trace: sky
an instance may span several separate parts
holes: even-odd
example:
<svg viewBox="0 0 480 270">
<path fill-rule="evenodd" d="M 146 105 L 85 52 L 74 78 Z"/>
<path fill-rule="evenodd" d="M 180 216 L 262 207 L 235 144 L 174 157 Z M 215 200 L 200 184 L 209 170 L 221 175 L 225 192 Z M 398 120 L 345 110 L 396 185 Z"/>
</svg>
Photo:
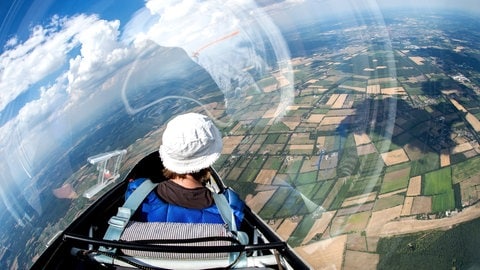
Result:
<svg viewBox="0 0 480 270">
<path fill-rule="evenodd" d="M 289 59 L 288 49 L 278 30 L 265 14 L 251 0 L 213 1 L 189 0 L 185 1 L 150 0 L 128 6 L 111 1 L 89 1 L 100 7 L 98 12 L 84 3 L 73 10 L 49 1 L 20 1 L 11 1 L 12 9 L 1 11 L 4 15 L 0 36 L 5 40 L 0 55 L 0 170 L 7 172 L 0 176 L 0 194 L 5 205 L 15 218 L 25 216 L 17 211 L 21 202 L 13 202 L 1 194 L 7 194 L 10 185 L 27 186 L 34 191 L 23 195 L 34 206 L 38 200 L 34 195 L 40 193 L 33 180 L 42 169 L 39 165 L 61 146 L 72 140 L 70 147 L 80 135 L 75 133 L 91 124 L 94 119 L 114 101 L 122 101 L 127 111 L 132 115 L 149 106 L 154 106 L 156 102 L 140 108 L 129 102 L 127 86 L 130 78 L 143 78 L 135 87 L 150 87 L 159 81 L 155 70 L 144 70 L 137 68 L 149 64 L 149 53 L 155 53 L 160 46 L 182 48 L 191 59 L 208 71 L 223 92 L 233 97 L 235 92 L 254 84 L 254 80 L 247 70 L 266 72 L 266 47 L 272 47 L 275 52 L 274 59 Z M 286 89 L 282 95 L 283 107 L 293 100 L 292 89 Z M 242 99 L 232 98 L 226 101 L 233 106 Z M 280 67 L 284 70 L 290 69 L 288 61 L 283 61 Z M 112 9 L 123 9 L 118 19 Z M 46 3 L 46 7 L 38 9 L 38 3 Z M 44 13 L 43 18 L 34 10 Z M 43 211 L 37 206 L 37 211 Z"/>
<path fill-rule="evenodd" d="M 433 9 L 434 5 L 446 8 L 458 8 L 477 13 L 480 8 L 477 0 L 401 0 L 350 0 L 346 1 L 330 0 L 315 0 L 259 1 L 263 9 L 258 9 L 254 0 L 220 0 L 216 1 L 184 0 L 148 0 L 144 1 L 128 0 L 85 1 L 16 0 L 0 2 L 0 27 L 0 115 L 0 170 L 9 172 L 9 179 L 0 178 L 0 183 L 19 184 L 38 173 L 37 160 L 46 158 L 59 143 L 71 138 L 72 134 L 83 127 L 112 101 L 107 98 L 112 96 L 125 97 L 125 80 L 136 74 L 131 71 L 146 61 L 145 51 L 155 50 L 155 46 L 180 47 L 197 63 L 209 72 L 222 91 L 230 96 L 234 96 L 235 92 L 251 84 L 253 79 L 245 70 L 253 68 L 264 71 L 268 45 L 274 48 L 275 56 L 279 62 L 289 58 L 289 51 L 279 29 L 289 25 L 336 16 L 341 17 L 366 9 L 380 15 L 383 9 L 409 6 L 419 11 Z M 278 110 L 292 102 L 292 89 L 285 89 L 281 94 L 281 102 L 278 106 Z M 145 85 L 156 82 L 156 75 L 153 69 L 142 74 Z M 138 112 L 128 99 L 122 98 L 127 110 L 133 114 Z M 241 99 L 226 100 L 232 106 Z M 290 66 L 286 64 L 281 68 L 288 70 Z"/>
</svg>

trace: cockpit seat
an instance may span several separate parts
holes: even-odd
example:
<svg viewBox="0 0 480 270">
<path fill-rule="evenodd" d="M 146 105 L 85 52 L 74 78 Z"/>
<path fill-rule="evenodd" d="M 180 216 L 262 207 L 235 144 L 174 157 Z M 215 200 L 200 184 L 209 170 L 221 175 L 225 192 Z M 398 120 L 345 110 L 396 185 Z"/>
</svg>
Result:
<svg viewBox="0 0 480 270">
<path fill-rule="evenodd" d="M 120 239 L 121 241 L 136 242 L 148 244 L 157 244 L 177 246 L 201 246 L 205 247 L 212 246 L 228 246 L 233 243 L 224 239 L 233 238 L 232 234 L 228 232 L 224 224 L 190 223 L 154 222 L 138 222 L 134 221 L 129 223 L 126 227 Z M 228 253 L 191 253 L 169 252 L 161 252 L 138 250 L 128 250 L 122 249 L 123 253 L 130 256 L 141 257 L 171 259 L 201 259 L 224 258 L 228 258 Z M 197 241 L 188 241 L 193 239 Z"/>
</svg>

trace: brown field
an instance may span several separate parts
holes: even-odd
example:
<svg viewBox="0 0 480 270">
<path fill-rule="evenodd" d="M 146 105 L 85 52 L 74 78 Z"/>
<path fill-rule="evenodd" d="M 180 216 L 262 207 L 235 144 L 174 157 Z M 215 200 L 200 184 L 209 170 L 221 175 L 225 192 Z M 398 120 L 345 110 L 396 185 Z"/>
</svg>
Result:
<svg viewBox="0 0 480 270">
<path fill-rule="evenodd" d="M 339 85 L 339 88 L 343 88 L 352 90 L 360 92 L 363 92 L 361 93 L 365 92 L 366 88 L 365 90 L 365 87 L 359 87 L 344 85 Z"/>
<path fill-rule="evenodd" d="M 276 190 L 276 189 L 272 190 L 259 192 L 256 195 L 246 199 L 246 203 L 252 210 L 253 211 L 258 213 L 263 207 L 268 200 L 272 197 Z"/>
<path fill-rule="evenodd" d="M 311 114 L 307 121 L 307 122 L 314 123 L 320 123 L 325 116 L 324 114 Z"/>
<path fill-rule="evenodd" d="M 256 153 L 262 146 L 262 144 L 252 144 L 248 150 L 248 151 L 252 153 Z"/>
<path fill-rule="evenodd" d="M 411 215 L 411 211 L 413 204 L 414 197 L 406 197 L 404 202 L 401 214 L 401 216 L 407 216 Z"/>
<path fill-rule="evenodd" d="M 309 136 L 311 134 L 307 133 L 295 133 L 291 135 L 289 144 L 294 145 L 314 144 L 314 140 L 310 139 Z"/>
<path fill-rule="evenodd" d="M 300 107 L 301 106 L 291 105 L 289 106 L 287 106 L 286 110 L 298 110 Z"/>
<path fill-rule="evenodd" d="M 324 136 L 321 136 L 317 137 L 317 144 L 321 146 L 325 145 L 325 143 L 326 137 Z"/>
<path fill-rule="evenodd" d="M 348 116 L 357 114 L 355 109 L 333 109 L 328 111 L 327 116 Z"/>
<path fill-rule="evenodd" d="M 336 168 L 338 163 L 338 159 L 339 155 L 336 153 L 331 153 L 333 154 L 329 154 L 324 157 L 320 165 L 320 169 L 323 170 L 334 169 Z M 328 155 L 328 160 L 327 158 Z"/>
<path fill-rule="evenodd" d="M 421 176 L 415 176 L 410 179 L 407 191 L 407 196 L 416 196 L 420 195 L 421 191 Z"/>
<path fill-rule="evenodd" d="M 465 152 L 473 149 L 472 145 L 470 143 L 466 142 L 459 145 L 457 145 L 450 150 L 451 153 L 454 154 Z"/>
<path fill-rule="evenodd" d="M 276 84 L 271 84 L 273 85 L 268 85 L 270 86 L 263 87 L 263 91 L 266 93 L 269 93 L 274 91 L 278 89 Z"/>
<path fill-rule="evenodd" d="M 364 231 L 368 223 L 371 213 L 367 211 L 368 212 L 363 212 L 355 213 L 351 215 L 347 216 L 338 216 L 333 219 L 330 229 L 330 235 L 333 236 L 339 235 L 344 233 L 355 232 L 359 232 Z"/>
<path fill-rule="evenodd" d="M 462 154 L 468 159 L 473 157 L 477 155 L 478 155 L 477 150 L 476 152 L 473 148 L 472 150 L 467 151 Z"/>
<path fill-rule="evenodd" d="M 270 185 L 275 176 L 277 171 L 276 170 L 262 169 L 258 174 L 254 182 L 258 184 L 266 185 Z"/>
<path fill-rule="evenodd" d="M 356 213 L 361 212 L 371 211 L 374 205 L 374 202 L 370 202 L 370 203 L 360 205 L 347 208 L 343 208 L 337 211 L 337 216 L 339 216 L 352 215 Z"/>
<path fill-rule="evenodd" d="M 333 105 L 339 96 L 339 94 L 333 94 L 329 99 L 326 104 L 327 105 L 331 105 L 329 106 Z"/>
<path fill-rule="evenodd" d="M 406 192 L 407 191 L 406 187 L 405 189 L 401 189 L 393 191 L 388 193 L 380 194 L 378 196 L 379 199 L 386 198 L 397 194 Z"/>
<path fill-rule="evenodd" d="M 304 239 L 302 243 L 302 245 L 306 244 L 311 241 L 314 236 L 318 234 L 318 233 L 323 234 L 328 227 L 332 219 L 335 215 L 336 211 L 331 211 L 327 212 L 324 212 L 321 217 L 321 218 L 317 219 Z"/>
<path fill-rule="evenodd" d="M 413 204 L 411 210 L 411 214 L 413 215 L 420 214 L 429 213 L 432 211 L 431 207 L 432 203 L 432 199 L 431 197 L 421 196 L 415 196 L 413 200 Z"/>
<path fill-rule="evenodd" d="M 272 108 L 272 109 L 267 110 L 262 117 L 263 118 L 273 118 L 279 115 L 278 114 L 278 113 L 276 108 Z"/>
<path fill-rule="evenodd" d="M 400 206 L 393 207 L 391 208 L 378 211 L 372 213 L 371 217 L 365 231 L 366 231 L 367 236 L 378 236 L 381 232 L 384 225 L 391 221 L 400 216 L 402 208 L 401 204 Z"/>
<path fill-rule="evenodd" d="M 336 116 L 334 117 L 326 117 L 322 120 L 321 125 L 338 125 L 348 117 L 346 116 Z"/>
<path fill-rule="evenodd" d="M 368 85 L 367 87 L 367 91 L 366 89 L 367 94 L 380 94 L 380 85 L 376 84 L 374 85 Z"/>
<path fill-rule="evenodd" d="M 447 90 L 441 90 L 442 94 L 446 95 L 450 95 L 454 94 L 461 95 L 461 91 L 457 89 L 449 89 Z"/>
<path fill-rule="evenodd" d="M 364 132 L 360 134 L 354 133 L 354 139 L 357 146 L 366 144 L 371 143 L 369 136 L 365 133 Z"/>
<path fill-rule="evenodd" d="M 244 143 L 243 144 L 239 144 L 236 149 L 238 154 L 243 154 L 247 153 L 251 146 L 250 144 Z"/>
<path fill-rule="evenodd" d="M 402 178 L 408 176 L 410 173 L 410 167 L 407 167 L 405 168 L 387 173 L 386 173 L 384 177 L 384 181 L 394 181 L 400 178 Z"/>
<path fill-rule="evenodd" d="M 386 83 L 394 81 L 398 81 L 394 78 L 390 77 L 385 77 L 387 78 L 379 78 L 373 79 L 369 79 L 368 82 L 369 85 L 374 84 Z"/>
<path fill-rule="evenodd" d="M 288 239 L 293 231 L 295 230 L 301 220 L 301 218 L 296 219 L 290 218 L 286 218 L 281 224 L 276 231 L 280 236 L 283 239 Z"/>
<path fill-rule="evenodd" d="M 469 205 L 470 205 L 476 201 L 480 198 L 480 175 L 476 175 L 466 180 L 461 181 L 460 184 L 460 189 L 462 201 L 462 204 Z"/>
<path fill-rule="evenodd" d="M 423 65 L 425 60 L 424 59 L 423 57 L 414 56 L 410 56 L 412 57 L 408 57 L 414 62 L 415 62 L 415 64 L 419 65 Z"/>
<path fill-rule="evenodd" d="M 428 220 L 424 220 L 410 219 L 394 221 L 393 220 L 389 222 L 384 225 L 379 233 L 380 237 L 412 233 L 417 232 L 436 229 L 448 229 L 452 227 L 461 223 L 475 219 L 480 217 L 480 205 L 479 204 L 466 208 L 452 216 L 447 218 Z"/>
<path fill-rule="evenodd" d="M 361 233 L 349 233 L 348 236 L 346 249 L 348 250 L 361 251 L 367 251 L 367 246 L 366 237 L 361 235 Z"/>
<path fill-rule="evenodd" d="M 335 102 L 332 106 L 333 109 L 337 109 L 342 108 L 345 101 L 348 95 L 346 94 L 340 94 L 336 101 Z"/>
<path fill-rule="evenodd" d="M 372 192 L 370 193 L 362 194 L 357 196 L 346 198 L 343 202 L 342 207 L 346 207 L 359 204 L 362 204 L 366 202 L 370 202 L 375 200 L 377 195 L 377 193 L 376 192 Z"/>
<path fill-rule="evenodd" d="M 390 88 L 385 88 L 381 89 L 381 91 L 383 95 L 406 95 L 406 92 L 404 88 L 402 87 L 392 87 Z"/>
<path fill-rule="evenodd" d="M 357 147 L 357 153 L 359 156 L 366 155 L 371 153 L 375 153 L 376 151 L 376 150 L 375 146 L 371 143 L 363 145 L 361 145 Z"/>
<path fill-rule="evenodd" d="M 457 108 L 457 110 L 467 113 L 469 112 L 459 103 L 459 102 L 454 99 L 450 99 L 451 103 Z"/>
<path fill-rule="evenodd" d="M 314 93 L 320 94 L 325 92 L 328 91 L 328 88 L 323 88 L 323 86 L 308 85 L 307 89 L 311 89 Z"/>
<path fill-rule="evenodd" d="M 302 144 L 300 145 L 290 145 L 289 148 L 291 150 L 313 150 L 314 145 Z"/>
<path fill-rule="evenodd" d="M 279 84 L 278 87 L 280 88 L 290 85 L 290 81 L 282 74 L 280 73 L 276 73 L 272 75 L 277 79 L 277 80 Z"/>
<path fill-rule="evenodd" d="M 347 240 L 347 235 L 342 235 L 337 237 L 331 238 L 317 242 L 307 245 L 295 248 L 295 251 L 309 263 L 313 267 L 310 269 L 341 269 L 344 258 L 344 252 Z"/>
<path fill-rule="evenodd" d="M 357 270 L 355 269 L 362 270 L 367 270 L 371 269 L 372 270 L 377 269 L 377 266 L 379 262 L 379 255 L 365 252 L 346 250 L 345 258 L 344 263 L 342 269 L 347 270 Z"/>
<path fill-rule="evenodd" d="M 450 165 L 450 158 L 449 151 L 447 150 L 442 150 L 440 156 L 440 163 L 441 167 L 445 167 Z"/>
<path fill-rule="evenodd" d="M 381 156 L 387 166 L 389 166 L 405 162 L 409 161 L 408 157 L 403 149 L 398 149 L 385 153 L 381 154 Z"/>
<path fill-rule="evenodd" d="M 300 168 L 300 173 L 308 172 L 313 171 L 318 169 L 317 166 L 319 158 L 319 156 L 313 156 L 309 158 L 307 157 L 306 157 L 303 162 L 301 169 Z"/>
<path fill-rule="evenodd" d="M 227 136 L 223 138 L 223 145 L 222 154 L 232 154 L 233 150 L 239 145 L 242 140 L 243 140 L 244 136 Z"/>
</svg>

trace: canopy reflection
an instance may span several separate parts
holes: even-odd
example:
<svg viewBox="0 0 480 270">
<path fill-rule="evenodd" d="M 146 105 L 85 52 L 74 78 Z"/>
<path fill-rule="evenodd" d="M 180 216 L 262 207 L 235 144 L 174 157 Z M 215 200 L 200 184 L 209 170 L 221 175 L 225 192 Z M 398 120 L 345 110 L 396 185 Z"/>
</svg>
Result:
<svg viewBox="0 0 480 270">
<path fill-rule="evenodd" d="M 173 116 L 190 110 L 207 114 L 219 125 L 224 137 L 224 150 L 215 168 L 226 183 L 240 193 L 252 210 L 257 213 L 309 263 L 319 268 L 348 268 L 363 260 L 372 268 L 389 268 L 393 265 L 409 266 L 419 262 L 436 267 L 473 267 L 479 264 L 479 257 L 468 253 L 478 249 L 475 230 L 465 233 L 479 218 L 478 202 L 480 137 L 479 102 L 478 4 L 469 0 L 428 2 L 424 1 L 164 1 L 150 0 L 109 3 L 11 2 L 2 7 L 0 74 L 0 147 L 2 176 L 0 194 L 4 234 L 1 238 L 0 265 L 11 268 L 29 268 L 47 245 L 112 187 L 124 180 L 136 163 L 159 147 L 164 124 Z M 94 192 L 88 192 L 100 176 L 111 178 L 88 162 L 88 157 L 124 150 L 117 176 Z M 469 243 L 458 249 L 459 238 Z"/>
</svg>

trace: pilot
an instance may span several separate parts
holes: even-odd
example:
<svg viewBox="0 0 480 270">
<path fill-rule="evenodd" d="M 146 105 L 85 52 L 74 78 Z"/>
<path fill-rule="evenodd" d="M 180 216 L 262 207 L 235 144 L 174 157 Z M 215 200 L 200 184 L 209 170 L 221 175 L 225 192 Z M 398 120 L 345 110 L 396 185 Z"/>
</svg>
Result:
<svg viewBox="0 0 480 270">
<path fill-rule="evenodd" d="M 224 222 L 212 196 L 211 190 L 207 187 L 210 180 L 211 166 L 219 157 L 223 147 L 221 134 L 212 121 L 206 116 L 196 113 L 187 113 L 173 118 L 167 125 L 162 137 L 162 142 L 159 152 L 164 167 L 163 174 L 167 180 L 160 182 L 156 188 L 148 195 L 141 205 L 134 218 L 138 221 L 161 222 L 207 223 L 224 223 Z M 238 228 L 243 218 L 244 203 L 237 194 L 230 189 L 226 189 L 225 195 L 229 204 L 233 211 Z M 129 183 L 126 194 L 126 199 L 145 179 L 141 178 Z"/>
</svg>

